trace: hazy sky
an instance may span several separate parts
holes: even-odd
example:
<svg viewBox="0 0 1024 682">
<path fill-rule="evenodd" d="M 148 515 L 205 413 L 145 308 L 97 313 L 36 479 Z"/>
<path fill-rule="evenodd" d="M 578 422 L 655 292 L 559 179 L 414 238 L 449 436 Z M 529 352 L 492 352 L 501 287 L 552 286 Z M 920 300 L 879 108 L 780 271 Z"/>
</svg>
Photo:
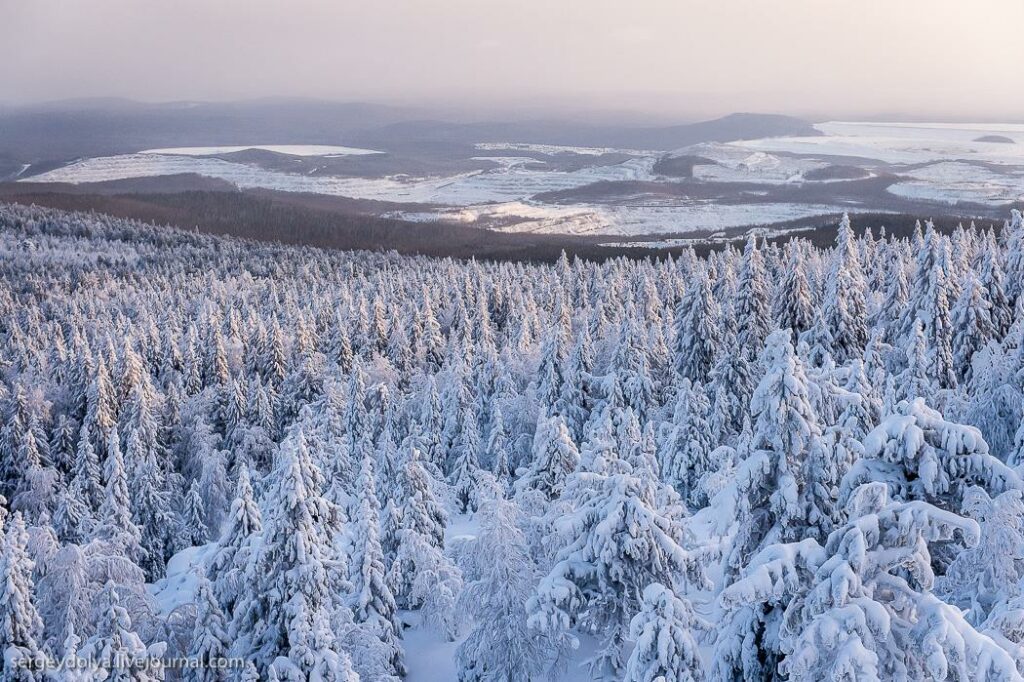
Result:
<svg viewBox="0 0 1024 682">
<path fill-rule="evenodd" d="M 696 115 L 734 110 L 773 111 L 842 116 L 896 113 L 1024 120 L 1024 0 L 119 0 L 0 0 L 0 101 L 19 102 L 77 97 L 119 96 L 150 100 L 244 98 L 276 95 L 420 102 L 515 103 L 525 107 L 561 104 Z"/>
</svg>

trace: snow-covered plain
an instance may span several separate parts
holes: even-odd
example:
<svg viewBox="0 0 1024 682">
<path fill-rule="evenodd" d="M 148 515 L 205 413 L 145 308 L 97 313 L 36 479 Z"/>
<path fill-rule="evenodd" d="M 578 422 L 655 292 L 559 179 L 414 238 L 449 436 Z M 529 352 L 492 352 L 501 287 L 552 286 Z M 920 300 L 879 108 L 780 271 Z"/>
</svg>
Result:
<svg viewBox="0 0 1024 682">
<path fill-rule="evenodd" d="M 635 156 L 646 156 L 658 153 L 650 150 L 623 149 L 607 147 L 589 147 L 543 144 L 511 142 L 487 142 L 475 144 L 475 149 L 490 151 L 525 151 L 548 155 L 569 154 L 596 156 L 608 154 L 625 154 Z"/>
<path fill-rule="evenodd" d="M 847 211 L 856 212 L 857 208 L 832 204 L 764 203 L 744 204 L 719 204 L 711 202 L 682 202 L 676 205 L 627 205 L 593 204 L 554 205 L 525 201 L 478 205 L 438 212 L 394 212 L 392 216 L 420 222 L 436 220 L 491 226 L 511 232 L 530 232 L 572 234 L 597 234 L 620 235 L 665 234 L 688 230 L 713 231 L 756 224 L 767 224 Z"/>
<path fill-rule="evenodd" d="M 138 153 L 145 154 L 192 156 L 205 156 L 232 153 L 250 150 L 263 150 L 288 155 L 310 157 L 323 157 L 379 154 L 383 152 L 367 149 L 330 145 L 260 145 L 180 147 L 143 150 Z"/>
<path fill-rule="evenodd" d="M 857 157 L 889 163 L 919 163 L 961 159 L 978 160 L 1015 165 L 1024 163 L 1024 125 L 1017 124 L 876 123 L 872 122 L 828 122 L 814 126 L 824 134 L 820 136 L 767 138 L 729 143 L 733 146 L 756 151 L 783 152 L 812 155 Z M 1011 139 L 1015 143 L 979 142 L 974 140 L 985 135 L 998 135 Z"/>
<path fill-rule="evenodd" d="M 32 182 L 86 183 L 152 176 L 192 173 L 228 181 L 242 188 L 259 188 L 330 195 L 404 203 L 432 203 L 450 205 L 465 205 L 518 200 L 544 192 L 573 189 L 595 182 L 651 179 L 655 157 L 634 159 L 621 164 L 588 168 L 570 172 L 525 169 L 524 165 L 534 159 L 502 157 L 500 168 L 490 171 L 477 171 L 442 177 L 413 178 L 394 176 L 379 178 L 362 178 L 327 176 L 312 176 L 265 169 L 257 166 L 210 158 L 149 153 L 85 159 L 30 178 Z"/>
<path fill-rule="evenodd" d="M 704 143 L 685 148 L 679 152 L 707 159 L 716 163 L 694 165 L 693 174 L 695 178 L 706 181 L 725 182 L 749 182 L 763 184 L 784 184 L 804 181 L 803 174 L 811 170 L 823 168 L 829 164 L 820 160 L 800 158 L 786 155 L 771 154 L 763 151 L 753 151 L 740 145 L 719 143 Z"/>
<path fill-rule="evenodd" d="M 657 174 L 655 168 L 662 152 L 510 142 L 477 143 L 476 148 L 489 155 L 474 158 L 494 162 L 497 168 L 439 176 L 346 177 L 292 173 L 211 157 L 250 148 L 311 157 L 376 154 L 374 150 L 318 145 L 255 145 L 248 147 L 189 147 L 152 149 L 134 154 L 83 159 L 18 181 L 83 183 L 188 173 L 224 180 L 240 187 L 340 196 L 402 204 L 429 204 L 436 209 L 390 213 L 411 221 L 450 221 L 518 232 L 653 234 L 705 231 L 796 219 L 844 210 L 876 211 L 885 209 L 884 202 L 799 202 L 773 200 L 769 194 L 785 187 L 847 183 L 842 179 L 809 180 L 806 174 L 835 164 L 858 165 L 870 176 L 883 172 L 899 177 L 887 190 L 893 197 L 942 205 L 972 204 L 996 207 L 1021 199 L 1024 191 L 1024 125 L 833 122 L 817 124 L 822 136 L 765 138 L 724 143 L 703 143 L 677 150 L 673 154 L 700 157 L 711 162 L 694 166 L 692 182 L 743 183 L 742 203 L 676 196 L 662 200 L 649 197 L 544 201 L 544 193 L 572 191 L 599 182 L 645 182 L 672 185 L 682 181 Z M 588 166 L 570 171 L 543 168 L 543 160 L 517 155 L 526 152 L 545 155 L 572 154 L 586 156 L 619 153 L 633 156 L 620 164 Z M 997 135 L 1014 142 L 975 142 L 985 135 Z M 764 199 L 752 195 L 750 184 L 764 185 Z"/>
<path fill-rule="evenodd" d="M 953 204 L 965 201 L 984 204 L 997 205 L 1024 198 L 1024 166 L 995 172 L 981 165 L 957 161 L 947 161 L 932 164 L 902 173 L 913 180 L 899 183 L 888 187 L 891 193 L 901 196 Z"/>
</svg>

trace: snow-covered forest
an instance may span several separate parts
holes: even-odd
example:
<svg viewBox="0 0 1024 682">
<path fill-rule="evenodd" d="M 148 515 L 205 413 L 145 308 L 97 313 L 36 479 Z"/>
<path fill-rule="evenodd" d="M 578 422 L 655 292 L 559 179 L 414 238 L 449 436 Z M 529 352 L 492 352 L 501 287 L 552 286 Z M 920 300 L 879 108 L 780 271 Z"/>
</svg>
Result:
<svg viewBox="0 0 1024 682">
<path fill-rule="evenodd" d="M 964 226 L 945 236 L 926 223 L 907 241 L 839 222 L 834 248 L 820 251 L 801 239 L 649 261 L 494 263 L 323 251 L 199 235 L 97 215 L 4 205 L 0 210 L 0 632 L 4 680 L 492 681 L 555 680 L 1020 680 L 1024 671 L 1024 225 L 1016 210 L 1004 224 Z"/>
</svg>

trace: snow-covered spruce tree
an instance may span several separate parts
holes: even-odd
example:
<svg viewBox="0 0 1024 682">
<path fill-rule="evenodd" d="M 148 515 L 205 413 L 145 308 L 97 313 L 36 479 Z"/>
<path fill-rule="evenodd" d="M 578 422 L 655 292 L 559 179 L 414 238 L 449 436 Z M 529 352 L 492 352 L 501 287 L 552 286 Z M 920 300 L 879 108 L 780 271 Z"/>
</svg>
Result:
<svg viewBox="0 0 1024 682">
<path fill-rule="evenodd" d="M 455 445 L 457 453 L 454 459 L 449 477 L 451 485 L 459 511 L 465 512 L 473 509 L 472 502 L 476 488 L 476 479 L 480 470 L 479 463 L 479 456 L 481 449 L 481 440 L 476 416 L 473 410 L 467 405 L 464 409 L 460 419 L 460 427 L 459 436 Z"/>
<path fill-rule="evenodd" d="M 90 579 L 87 557 L 80 546 L 73 544 L 66 544 L 48 562 L 45 573 L 36 584 L 36 599 L 40 615 L 45 626 L 43 646 L 59 657 L 65 653 L 64 642 L 74 633 L 91 633 L 90 608 L 95 586 Z"/>
<path fill-rule="evenodd" d="M 662 513 L 657 504 L 657 487 L 654 482 L 635 475 L 628 464 L 610 453 L 611 462 L 599 457 L 591 470 L 577 471 L 569 477 L 562 498 L 569 512 L 552 520 L 553 533 L 561 547 L 547 576 L 541 579 L 528 605 L 530 613 L 529 623 L 561 641 L 575 641 L 572 628 L 601 634 L 602 645 L 590 661 L 594 675 L 609 671 L 620 674 L 623 669 L 629 621 L 639 610 L 643 589 L 652 582 L 676 586 L 690 585 L 706 587 L 703 555 L 686 550 L 686 531 L 679 518 Z"/>
<path fill-rule="evenodd" d="M 826 458 L 816 415 L 810 405 L 808 382 L 802 362 L 795 354 L 789 339 L 790 330 L 777 330 L 768 337 L 762 359 L 766 371 L 750 402 L 754 421 L 750 454 L 738 466 L 733 483 L 721 491 L 712 501 L 712 506 L 721 506 L 723 514 L 735 513 L 736 524 L 725 565 L 726 586 L 731 584 L 757 552 L 768 545 L 810 537 L 824 538 L 836 516 L 832 496 L 838 475 Z M 714 666 L 718 676 L 754 679 L 762 675 L 773 676 L 782 652 L 773 644 L 767 641 L 756 659 L 737 651 L 729 642 L 716 647 Z M 777 626 L 783 613 L 769 604 L 757 604 L 733 610 L 728 616 L 727 627 L 735 636 L 752 641 L 762 639 Z"/>
<path fill-rule="evenodd" d="M 679 374 L 693 382 L 705 382 L 721 349 L 720 312 L 712 291 L 711 282 L 706 271 L 702 268 L 695 273 L 695 278 L 686 295 L 680 302 L 676 315 L 676 368 Z"/>
<path fill-rule="evenodd" d="M 2 665 L 3 679 L 13 682 L 42 682 L 45 678 L 42 643 L 43 633 L 43 624 L 34 602 L 32 577 L 33 563 L 26 550 L 28 539 L 24 523 L 20 512 L 16 512 L 5 530 L 0 551 L 0 647 L 3 657 Z"/>
<path fill-rule="evenodd" d="M 757 238 L 751 235 L 745 245 L 739 279 L 735 311 L 737 348 L 748 358 L 755 358 L 760 351 L 770 330 L 770 291 L 762 253 L 757 245 Z"/>
<path fill-rule="evenodd" d="M 463 556 L 461 563 L 467 581 L 458 601 L 458 609 L 472 621 L 472 629 L 456 650 L 459 679 L 465 682 L 483 681 L 508 682 L 531 679 L 544 671 L 556 653 L 555 645 L 544 631 L 528 627 L 526 605 L 537 579 L 536 565 L 520 527 L 521 515 L 515 502 L 504 499 L 501 490 L 493 487 L 478 514 L 480 529 L 477 538 Z"/>
<path fill-rule="evenodd" d="M 873 386 L 868 376 L 864 361 L 854 360 L 849 363 L 849 371 L 845 388 L 847 394 L 844 398 L 846 402 L 838 419 L 838 423 L 850 438 L 859 441 L 880 422 L 882 411 L 882 406 L 878 391 L 882 387 Z"/>
<path fill-rule="evenodd" d="M 716 440 L 722 444 L 735 438 L 743 428 L 743 421 L 749 414 L 749 403 L 757 381 L 750 361 L 740 347 L 733 341 L 727 344 L 711 372 L 711 380 L 707 388 L 708 394 L 712 402 L 711 426 Z"/>
<path fill-rule="evenodd" d="M 899 392 L 907 401 L 932 395 L 934 387 L 928 368 L 927 347 L 923 324 L 918 320 L 913 325 L 911 335 L 906 347 L 906 366 L 899 378 Z"/>
<path fill-rule="evenodd" d="M 99 520 L 94 532 L 94 538 L 108 543 L 114 552 L 121 555 L 131 561 L 137 562 L 143 552 L 140 545 L 142 534 L 131 515 L 130 500 L 124 462 L 121 452 L 117 432 L 111 428 L 108 444 L 105 472 L 106 484 L 103 501 L 99 510 Z"/>
<path fill-rule="evenodd" d="M 513 485 L 518 495 L 533 491 L 552 501 L 561 494 L 567 476 L 575 470 L 579 462 L 579 453 L 569 434 L 563 419 L 559 416 L 549 417 L 541 417 L 538 422 L 534 438 L 532 460 Z"/>
<path fill-rule="evenodd" d="M 985 296 L 991 307 L 990 313 L 995 334 L 999 336 L 1005 335 L 1013 320 L 1013 306 L 1006 292 L 1006 281 L 1000 255 L 993 231 L 987 231 L 984 237 L 981 271 L 978 277 L 984 289 Z"/>
<path fill-rule="evenodd" d="M 697 484 L 710 468 L 709 456 L 712 449 L 711 435 L 707 420 L 707 413 L 710 407 L 701 386 L 692 387 L 688 379 L 684 379 L 678 387 L 672 421 L 664 425 L 662 442 L 658 450 L 662 480 L 673 487 L 688 504 L 699 507 L 707 503 Z"/>
<path fill-rule="evenodd" d="M 267 508 L 259 551 L 251 567 L 248 587 L 239 598 L 231 630 L 233 653 L 255 661 L 265 671 L 280 658 L 285 658 L 305 674 L 310 675 L 327 662 L 338 659 L 336 643 L 326 632 L 326 624 L 342 604 L 340 591 L 347 588 L 345 560 L 334 553 L 333 536 L 339 531 L 340 515 L 321 495 L 322 477 L 312 461 L 301 430 L 296 428 L 287 435 L 278 452 L 276 468 L 272 475 L 273 485 L 267 492 Z"/>
<path fill-rule="evenodd" d="M 646 348 L 644 347 L 642 335 L 634 322 L 626 321 L 621 325 L 618 343 L 609 368 L 618 383 L 622 393 L 623 407 L 631 409 L 640 420 L 645 420 L 649 406 L 653 405 L 658 389 L 651 376 L 650 362 Z"/>
<path fill-rule="evenodd" d="M 796 338 L 811 328 L 815 320 L 812 293 L 805 270 L 805 259 L 800 250 L 800 242 L 795 239 L 787 243 L 785 250 L 788 256 L 785 265 L 785 270 L 776 291 L 773 316 L 776 323 L 779 328 L 792 330 Z"/>
<path fill-rule="evenodd" d="M 688 601 L 678 598 L 670 589 L 659 583 L 653 583 L 644 589 L 640 612 L 630 622 L 630 635 L 636 644 L 627 662 L 624 680 L 628 682 L 651 682 L 655 680 L 675 680 L 679 682 L 699 682 L 705 679 L 704 668 L 694 631 L 707 632 L 713 627 L 697 615 Z"/>
<path fill-rule="evenodd" d="M 117 590 L 109 586 L 101 597 L 104 601 L 95 634 L 83 643 L 78 652 L 80 658 L 98 664 L 99 671 L 94 679 L 100 680 L 107 679 L 121 680 L 125 682 L 161 682 L 164 678 L 163 668 L 153 662 L 165 652 L 166 643 L 160 642 L 147 646 L 133 627 L 132 620 L 128 611 L 122 604 Z"/>
<path fill-rule="evenodd" d="M 137 426 L 131 429 L 126 441 L 125 458 L 133 464 L 131 484 L 133 516 L 141 531 L 142 566 L 150 580 L 154 580 L 163 574 L 166 562 L 173 550 L 173 532 L 175 519 L 171 506 L 170 493 L 166 472 L 159 462 L 156 444 L 144 427 Z"/>
<path fill-rule="evenodd" d="M 591 393 L 590 385 L 594 360 L 591 336 L 587 328 L 583 327 L 568 359 L 563 375 L 562 389 L 556 404 L 556 413 L 562 415 L 565 420 L 571 436 L 576 440 L 581 439 L 590 407 Z"/>
<path fill-rule="evenodd" d="M 560 335 L 556 333 L 549 333 L 544 337 L 541 348 L 540 363 L 537 372 L 536 395 L 541 411 L 549 411 L 553 409 L 561 392 L 563 381 L 562 370 L 566 353 L 560 341 Z"/>
<path fill-rule="evenodd" d="M 956 513 L 963 509 L 963 497 L 970 485 L 979 485 L 992 496 L 1010 490 L 1024 490 L 1024 483 L 1017 474 L 989 452 L 988 446 L 976 428 L 947 421 L 936 411 L 928 407 L 922 397 L 911 401 L 902 401 L 896 407 L 895 413 L 884 418 L 881 424 L 865 437 L 863 456 L 843 479 L 839 499 L 843 504 L 861 484 L 872 481 L 885 482 L 895 500 L 922 500 Z"/>
<path fill-rule="evenodd" d="M 809 534 L 822 537 L 826 529 L 811 523 L 810 514 L 817 491 L 810 483 L 821 476 L 810 468 L 821 461 L 814 453 L 821 448 L 819 423 L 809 401 L 809 383 L 801 361 L 794 352 L 788 330 L 778 330 L 768 337 L 762 358 L 765 372 L 751 400 L 751 411 L 753 419 L 752 451 L 737 473 L 735 490 L 739 525 L 728 561 L 729 571 L 734 575 L 759 548 L 775 542 L 792 540 Z"/>
<path fill-rule="evenodd" d="M 415 568 L 406 601 L 409 606 L 417 609 L 421 615 L 421 625 L 430 628 L 450 641 L 455 641 L 463 617 L 456 609 L 456 602 L 463 585 L 462 572 L 445 553 L 432 545 L 420 534 L 402 528 L 399 532 L 400 545 L 397 559 Z"/>
<path fill-rule="evenodd" d="M 949 603 L 965 610 L 965 618 L 976 627 L 982 624 L 997 605 L 1011 601 L 1021 595 L 1021 580 L 1024 576 L 1024 504 L 1021 490 L 1010 490 L 992 498 L 981 487 L 971 487 L 964 494 L 963 513 L 980 525 L 980 542 L 975 546 L 961 551 L 936 583 L 936 593 Z"/>
<path fill-rule="evenodd" d="M 12 492 L 11 507 L 23 513 L 28 520 L 34 521 L 41 516 L 49 516 L 54 506 L 55 494 L 58 489 L 58 476 L 55 469 L 44 464 L 42 446 L 46 444 L 35 435 L 38 430 L 30 426 L 21 434 L 21 442 L 17 452 L 14 471 L 17 481 Z"/>
<path fill-rule="evenodd" d="M 848 214 L 844 214 L 839 226 L 828 278 L 828 287 L 823 304 L 824 317 L 833 344 L 832 354 L 838 362 L 861 356 L 867 341 L 865 286 L 854 236 Z"/>
<path fill-rule="evenodd" d="M 754 557 L 742 578 L 725 589 L 720 598 L 725 609 L 745 609 L 768 604 L 785 612 L 777 629 L 766 630 L 760 641 L 746 637 L 744 631 L 720 630 L 715 676 L 734 674 L 736 661 L 744 660 L 750 670 L 767 649 L 781 652 L 777 669 L 764 669 L 752 679 L 782 678 L 796 681 L 830 679 L 1020 679 L 1012 658 L 989 638 L 976 631 L 956 609 L 943 602 L 931 591 L 935 580 L 928 549 L 930 543 L 955 541 L 970 544 L 978 541 L 978 524 L 922 502 L 891 502 L 884 483 L 868 483 L 857 490 L 850 503 L 850 522 L 832 533 L 823 547 L 812 539 L 769 546 Z"/>
<path fill-rule="evenodd" d="M 204 501 L 204 523 L 213 535 L 222 525 L 232 490 L 228 475 L 228 453 L 220 448 L 212 451 L 204 458 L 197 481 Z"/>
<path fill-rule="evenodd" d="M 926 320 L 926 332 L 930 340 L 929 357 L 931 374 L 942 388 L 952 388 L 956 386 L 956 373 L 953 354 L 953 333 L 951 316 L 950 287 L 950 275 L 938 261 L 935 265 L 931 276 Z M 948 255 L 948 245 L 944 240 L 940 249 L 940 258 Z"/>
<path fill-rule="evenodd" d="M 189 649 L 189 656 L 200 664 L 193 673 L 195 682 L 226 682 L 229 678 L 229 672 L 222 662 L 227 656 L 229 644 L 224 615 L 214 595 L 212 585 L 206 578 L 200 578 L 196 591 L 196 621 Z"/>
<path fill-rule="evenodd" d="M 255 557 L 257 549 L 257 540 L 262 529 L 261 511 L 255 502 L 248 469 L 244 464 L 239 470 L 234 497 L 214 554 L 209 561 L 207 577 L 214 582 L 214 591 L 221 606 L 227 614 L 233 614 L 235 604 L 245 587 L 248 568 Z"/>
<path fill-rule="evenodd" d="M 193 480 L 184 498 L 180 515 L 178 534 L 178 544 L 180 548 L 184 548 L 206 544 L 211 536 L 206 523 L 206 516 L 204 498 L 200 491 L 198 480 Z"/>
<path fill-rule="evenodd" d="M 485 451 L 487 459 L 490 463 L 490 471 L 503 486 L 507 486 L 511 475 L 511 463 L 510 445 L 500 406 L 495 406 L 491 420 L 490 430 Z"/>
<path fill-rule="evenodd" d="M 969 381 L 972 376 L 972 360 L 975 354 L 995 336 L 995 328 L 991 313 L 992 307 L 981 284 L 972 272 L 966 280 L 960 297 L 953 308 L 951 322 L 953 330 L 952 348 L 954 365 L 961 381 Z"/>
<path fill-rule="evenodd" d="M 73 468 L 71 488 L 77 486 L 82 490 L 83 500 L 95 513 L 100 507 L 103 496 L 99 460 L 94 449 L 92 436 L 87 425 L 83 425 L 80 432 Z"/>
<path fill-rule="evenodd" d="M 404 675 L 405 671 L 402 648 L 400 642 L 402 626 L 398 618 L 395 599 L 386 581 L 384 558 L 380 543 L 379 512 L 372 458 L 368 452 L 363 458 L 356 486 L 358 502 L 352 541 L 353 549 L 350 578 L 353 586 L 351 605 L 356 622 L 366 624 L 390 651 L 389 663 L 393 674 Z"/>
<path fill-rule="evenodd" d="M 434 496 L 429 475 L 424 468 L 417 450 L 410 445 L 406 461 L 399 475 L 398 497 L 400 505 L 392 508 L 396 548 L 395 555 L 387 576 L 387 581 L 399 605 L 420 611 L 424 624 L 429 625 L 446 637 L 453 638 L 458 625 L 458 617 L 455 611 L 455 600 L 462 583 L 461 573 L 444 551 L 444 535 L 447 518 L 445 512 Z"/>
<path fill-rule="evenodd" d="M 1005 224 L 1002 237 L 1006 243 L 1005 268 L 1007 276 L 1007 295 L 1011 303 L 1015 303 L 1024 290 L 1024 285 L 1021 281 L 1021 277 L 1024 277 L 1024 221 L 1020 209 L 1012 209 L 1010 222 Z"/>
</svg>

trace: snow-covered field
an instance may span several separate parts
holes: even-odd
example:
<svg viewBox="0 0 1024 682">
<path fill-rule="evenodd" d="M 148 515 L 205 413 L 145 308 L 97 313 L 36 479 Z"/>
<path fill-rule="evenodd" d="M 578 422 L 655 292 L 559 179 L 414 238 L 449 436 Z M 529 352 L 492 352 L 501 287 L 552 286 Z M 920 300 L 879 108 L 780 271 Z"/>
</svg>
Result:
<svg viewBox="0 0 1024 682">
<path fill-rule="evenodd" d="M 489 142 L 485 143 L 476 143 L 475 148 L 480 150 L 493 151 L 525 151 L 548 155 L 569 154 L 596 156 L 607 154 L 626 154 L 634 156 L 646 156 L 658 153 L 650 150 L 622 149 L 607 147 L 589 147 L 543 144 L 511 142 Z"/>
<path fill-rule="evenodd" d="M 702 157 L 716 163 L 696 165 L 693 170 L 694 177 L 704 181 L 727 182 L 748 182 L 768 184 L 780 184 L 804 181 L 803 174 L 808 171 L 822 168 L 828 165 L 825 161 L 772 154 L 762 151 L 752 151 L 738 144 L 704 143 L 682 149 L 679 153 Z"/>
<path fill-rule="evenodd" d="M 188 173 L 224 180 L 242 188 L 257 188 L 436 206 L 434 210 L 391 213 L 412 221 L 451 221 L 522 232 L 649 234 L 706 231 L 796 219 L 843 210 L 888 211 L 884 201 L 799 203 L 770 196 L 783 188 L 807 185 L 843 185 L 848 179 L 808 179 L 807 174 L 836 164 L 857 165 L 869 176 L 886 173 L 900 178 L 887 188 L 891 197 L 941 206 L 965 203 L 996 207 L 1024 197 L 1024 125 L 830 122 L 816 125 L 822 136 L 769 138 L 722 143 L 701 143 L 672 152 L 711 161 L 693 167 L 693 181 L 664 177 L 654 171 L 660 152 L 594 147 L 578 147 L 512 142 L 476 144 L 477 149 L 489 155 L 473 158 L 496 163 L 495 169 L 428 177 L 347 177 L 293 173 L 210 157 L 249 148 L 310 157 L 376 154 L 375 150 L 315 145 L 255 145 L 248 147 L 191 147 L 152 149 L 133 154 L 83 159 L 38 175 L 22 177 L 18 181 L 83 183 Z M 554 204 L 541 200 L 544 193 L 572 191 L 599 182 L 630 181 L 671 185 L 681 182 L 743 183 L 742 203 L 672 195 L 668 200 L 643 196 L 601 200 L 599 196 Z M 627 153 L 633 157 L 619 164 L 586 166 L 572 171 L 548 169 L 538 159 L 516 155 L 524 153 L 593 155 Z M 996 135 L 1013 142 L 976 142 L 977 137 Z M 764 185 L 763 199 L 751 194 L 749 184 Z"/>
<path fill-rule="evenodd" d="M 443 177 L 411 178 L 395 176 L 380 178 L 362 178 L 327 176 L 312 176 L 265 169 L 257 166 L 218 159 L 167 154 L 140 153 L 135 154 L 85 159 L 30 178 L 32 182 L 86 183 L 142 177 L 192 173 L 228 181 L 242 188 L 259 188 L 330 195 L 404 203 L 432 203 L 458 206 L 491 202 L 513 201 L 544 192 L 572 189 L 600 181 L 651 179 L 655 157 L 635 159 L 617 165 L 593 167 L 571 172 L 533 170 L 522 167 L 534 159 L 501 157 L 501 167 L 492 171 L 478 171 Z"/>
<path fill-rule="evenodd" d="M 379 154 L 383 152 L 373 150 L 341 146 L 325 145 L 243 145 L 241 146 L 217 146 L 165 148 L 144 150 L 138 153 L 145 154 L 199 156 L 205 156 L 231 153 L 249 150 L 263 150 L 277 153 L 297 156 L 324 157 Z"/>
<path fill-rule="evenodd" d="M 758 204 L 718 204 L 711 202 L 682 202 L 677 205 L 623 205 L 593 204 L 553 205 L 524 201 L 478 205 L 438 212 L 394 212 L 393 217 L 422 222 L 436 220 L 491 226 L 511 232 L 539 232 L 543 233 L 627 235 L 636 234 L 662 234 L 691 231 L 712 231 L 749 225 L 769 224 L 820 215 L 857 211 L 856 207 L 827 204 L 766 203 Z"/>
<path fill-rule="evenodd" d="M 900 196 L 950 203 L 966 201 L 994 205 L 1004 204 L 1007 200 L 1018 201 L 1024 198 L 1024 166 L 1000 172 L 994 172 L 980 165 L 956 161 L 948 161 L 936 163 L 903 173 L 913 179 L 908 182 L 903 182 L 890 186 L 889 191 Z"/>
<path fill-rule="evenodd" d="M 755 151 L 782 152 L 826 156 L 848 156 L 894 163 L 918 163 L 962 159 L 978 160 L 1015 165 L 1024 163 L 1024 125 L 1017 124 L 876 123 L 872 122 L 829 122 L 814 126 L 824 135 L 811 137 L 780 137 L 736 142 L 732 145 Z M 1011 139 L 1014 143 L 988 142 L 976 142 L 977 137 L 997 135 Z"/>
</svg>

